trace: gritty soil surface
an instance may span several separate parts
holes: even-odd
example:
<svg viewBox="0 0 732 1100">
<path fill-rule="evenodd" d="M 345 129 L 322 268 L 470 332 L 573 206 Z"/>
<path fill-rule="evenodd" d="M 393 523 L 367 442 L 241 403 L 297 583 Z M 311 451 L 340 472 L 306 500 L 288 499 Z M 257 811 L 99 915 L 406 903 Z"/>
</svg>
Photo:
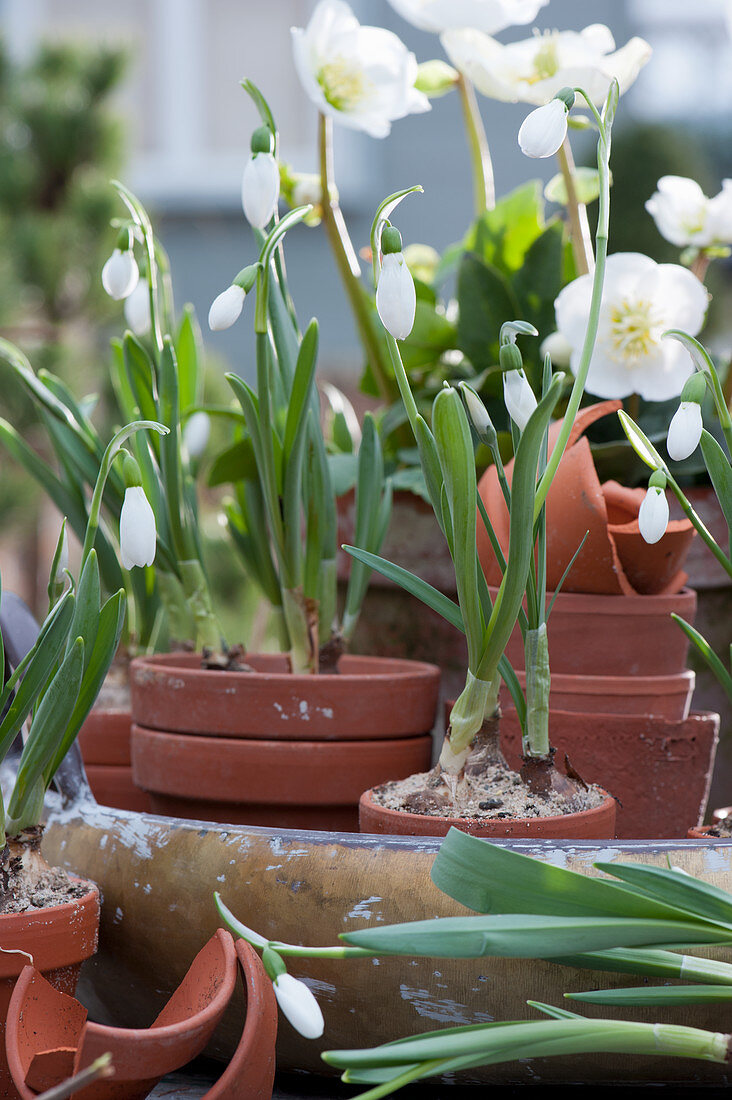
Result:
<svg viewBox="0 0 732 1100">
<path fill-rule="evenodd" d="M 711 827 L 706 835 L 715 838 L 732 838 L 732 821 L 726 819 L 725 821 L 718 823 Z"/>
<path fill-rule="evenodd" d="M 400 781 L 392 781 L 373 789 L 373 798 L 376 803 L 390 809 L 434 816 L 483 820 L 548 817 L 588 810 L 599 806 L 606 796 L 598 787 L 579 788 L 573 798 L 559 795 L 555 791 L 539 794 L 530 790 L 517 773 L 506 766 L 497 765 L 486 769 L 480 777 L 475 777 L 468 790 L 462 789 L 459 806 L 442 797 L 436 789 L 434 772 L 417 774 Z"/>
<path fill-rule="evenodd" d="M 0 904 L 0 914 L 21 913 L 37 909 L 62 905 L 86 895 L 90 888 L 89 883 L 71 880 L 65 871 L 59 868 L 50 868 L 37 878 L 30 879 L 24 872 L 13 874 L 12 867 L 7 896 Z"/>
</svg>

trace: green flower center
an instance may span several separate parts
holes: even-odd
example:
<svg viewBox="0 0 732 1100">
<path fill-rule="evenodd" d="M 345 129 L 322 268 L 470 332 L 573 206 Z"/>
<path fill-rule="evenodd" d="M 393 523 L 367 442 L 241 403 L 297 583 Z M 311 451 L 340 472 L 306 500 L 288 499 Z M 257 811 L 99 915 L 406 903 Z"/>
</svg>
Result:
<svg viewBox="0 0 732 1100">
<path fill-rule="evenodd" d="M 323 91 L 326 100 L 334 109 L 345 112 L 352 110 L 362 103 L 371 90 L 361 70 L 354 68 L 353 63 L 342 57 L 337 57 L 321 67 L 317 74 L 316 78 Z"/>
<path fill-rule="evenodd" d="M 534 56 L 533 63 L 533 71 L 529 79 L 529 83 L 535 83 L 550 78 L 556 74 L 559 68 L 558 46 L 556 32 L 546 32 L 541 38 L 540 44 Z"/>
<path fill-rule="evenodd" d="M 663 320 L 652 302 L 645 300 L 632 301 L 624 299 L 610 311 L 611 331 L 610 341 L 613 357 L 624 362 L 625 367 L 632 368 L 657 348 L 664 325 Z"/>
</svg>

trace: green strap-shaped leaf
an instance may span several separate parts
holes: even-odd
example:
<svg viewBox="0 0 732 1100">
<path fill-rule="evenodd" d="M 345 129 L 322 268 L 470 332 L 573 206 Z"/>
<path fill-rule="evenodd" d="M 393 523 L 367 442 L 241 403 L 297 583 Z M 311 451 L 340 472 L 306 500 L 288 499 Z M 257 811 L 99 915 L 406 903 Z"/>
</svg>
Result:
<svg viewBox="0 0 732 1100">
<path fill-rule="evenodd" d="M 296 438 L 304 432 L 307 411 L 310 406 L 318 349 L 318 321 L 312 320 L 309 325 L 301 341 L 289 398 L 283 444 L 283 460 L 286 464 L 289 460 Z"/>
<path fill-rule="evenodd" d="M 67 647 L 67 653 L 78 637 L 84 640 L 86 662 L 90 659 L 96 638 L 99 622 L 99 611 L 101 600 L 101 586 L 96 551 L 91 549 L 83 568 L 77 589 L 74 614 L 69 631 L 69 641 Z"/>
<path fill-rule="evenodd" d="M 598 862 L 594 865 L 600 870 L 612 875 L 628 885 L 680 910 L 685 910 L 697 917 L 721 923 L 732 929 L 732 894 L 683 872 L 642 865 Z"/>
<path fill-rule="evenodd" d="M 705 464 L 713 487 L 727 524 L 729 530 L 732 534 L 732 469 L 730 461 L 715 438 L 704 429 L 701 436 L 701 448 Z"/>
<path fill-rule="evenodd" d="M 180 404 L 181 409 L 186 409 L 202 400 L 202 375 L 199 366 L 203 353 L 203 348 L 200 327 L 192 306 L 185 305 L 175 343 L 175 347 L 178 369 Z"/>
<path fill-rule="evenodd" d="M 712 649 L 710 645 L 696 629 L 673 612 L 671 616 L 694 645 L 697 650 L 717 679 L 732 702 L 732 678 L 719 657 Z"/>
<path fill-rule="evenodd" d="M 140 411 L 140 419 L 159 420 L 164 410 L 158 409 L 154 394 L 156 382 L 154 365 L 146 349 L 134 335 L 128 331 L 123 338 L 122 351 L 126 377 L 135 402 Z M 156 436 L 156 441 L 160 439 Z"/>
<path fill-rule="evenodd" d="M 404 589 L 440 615 L 454 627 L 464 633 L 463 621 L 460 607 L 448 597 L 428 583 L 405 569 L 379 556 L 349 545 L 343 545 L 342 549 L 352 557 L 360 561 L 371 570 L 375 570 Z"/>
<path fill-rule="evenodd" d="M 574 994 L 564 994 L 568 999 L 584 1003 L 618 1006 L 648 1006 L 721 1003 L 732 1001 L 732 986 L 727 987 L 719 985 L 692 985 L 672 986 L 663 985 L 655 987 L 647 986 L 591 991 Z"/>
<path fill-rule="evenodd" d="M 26 442 L 8 422 L 0 418 L 0 440 L 14 459 L 21 464 L 68 519 L 75 532 L 83 531 L 86 525 L 86 515 L 76 496 L 70 492 L 49 466 L 28 446 Z"/>
</svg>

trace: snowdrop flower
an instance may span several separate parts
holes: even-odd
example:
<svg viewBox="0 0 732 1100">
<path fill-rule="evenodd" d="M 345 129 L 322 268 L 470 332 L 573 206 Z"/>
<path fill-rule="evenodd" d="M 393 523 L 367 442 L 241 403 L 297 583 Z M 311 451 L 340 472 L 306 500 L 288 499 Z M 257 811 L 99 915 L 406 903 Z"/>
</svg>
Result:
<svg viewBox="0 0 732 1100">
<path fill-rule="evenodd" d="M 461 380 L 459 387 L 463 397 L 469 417 L 476 432 L 482 441 L 495 441 L 496 437 L 495 429 L 485 406 L 479 396 L 468 384 Z"/>
<path fill-rule="evenodd" d="M 563 97 L 555 97 L 546 104 L 537 108 L 527 116 L 520 128 L 518 136 L 518 143 L 524 155 L 533 158 L 544 158 L 554 155 L 562 145 L 567 133 L 569 109 Z"/>
<path fill-rule="evenodd" d="M 471 80 L 482 94 L 503 101 L 545 105 L 562 87 L 582 87 L 598 106 L 604 101 L 613 78 L 617 79 L 622 93 L 631 85 L 650 56 L 651 48 L 642 38 L 632 38 L 623 48 L 616 50 L 612 33 L 603 24 L 594 24 L 581 31 L 551 32 L 506 45 L 474 29 L 446 31 L 441 40 L 452 64 Z"/>
<path fill-rule="evenodd" d="M 154 561 L 156 549 L 156 529 L 154 513 L 145 495 L 139 468 L 134 458 L 127 453 L 124 459 L 123 472 L 126 488 L 120 516 L 120 554 L 123 567 L 128 570 L 151 565 Z"/>
<path fill-rule="evenodd" d="M 416 307 L 416 293 L 413 279 L 401 250 L 402 245 L 400 232 L 393 227 L 387 225 L 382 232 L 381 245 L 383 260 L 376 292 L 376 307 L 382 323 L 389 333 L 397 340 L 404 340 L 411 332 L 414 322 Z"/>
<path fill-rule="evenodd" d="M 123 242 L 118 240 L 118 245 L 104 265 L 102 272 L 102 282 L 104 289 L 109 296 L 115 300 L 126 299 L 134 291 L 139 279 L 139 272 L 131 246 L 131 236 L 124 230 L 122 236 L 130 242 L 124 247 L 118 247 Z"/>
<path fill-rule="evenodd" d="M 140 336 L 147 334 L 151 329 L 150 291 L 147 279 L 141 278 L 132 292 L 125 300 L 124 309 L 124 314 L 127 325 L 134 334 Z"/>
<path fill-rule="evenodd" d="M 233 325 L 241 313 L 246 295 L 243 289 L 236 284 L 232 284 L 215 298 L 209 310 L 208 319 L 209 328 L 213 331 L 221 331 L 227 329 Z"/>
<path fill-rule="evenodd" d="M 209 439 L 211 427 L 210 418 L 205 411 L 197 411 L 188 418 L 183 429 L 183 442 L 190 457 L 194 458 L 199 456 L 204 451 Z"/>
<path fill-rule="evenodd" d="M 545 7 L 550 0 L 389 0 L 391 7 L 408 22 L 422 30 L 440 33 L 452 28 L 474 28 L 489 34 L 494 34 L 510 26 L 530 23 L 536 16 L 540 8 Z"/>
<path fill-rule="evenodd" d="M 312 992 L 305 984 L 284 971 L 274 978 L 273 987 L 279 1007 L 293 1027 L 306 1038 L 315 1039 L 320 1037 L 324 1030 L 324 1021 L 322 1012 Z"/>
<path fill-rule="evenodd" d="M 617 253 L 608 257 L 597 338 L 586 382 L 586 391 L 603 398 L 622 398 L 637 392 L 644 400 L 663 401 L 679 395 L 693 368 L 691 357 L 679 341 L 661 339 L 665 329 L 679 328 L 695 336 L 702 327 L 708 303 L 708 294 L 697 277 L 681 265 L 659 264 L 639 253 Z M 588 320 L 592 290 L 592 275 L 583 275 L 562 289 L 555 302 L 557 329 L 572 347 L 570 366 L 576 374 Z"/>
<path fill-rule="evenodd" d="M 725 179 L 720 194 L 709 200 L 696 181 L 689 178 L 674 176 L 664 176 L 657 182 L 657 190 L 645 204 L 646 210 L 651 214 L 661 235 L 673 244 L 682 247 L 705 248 L 732 244 L 732 180 Z"/>
<path fill-rule="evenodd" d="M 503 380 L 504 401 L 509 415 L 522 433 L 530 417 L 537 406 L 537 400 L 522 370 L 509 370 L 504 373 Z"/>
<path fill-rule="evenodd" d="M 696 372 L 687 381 L 682 391 L 680 404 L 670 423 L 666 443 L 668 455 L 675 461 L 681 461 L 689 457 L 699 444 L 703 428 L 701 404 L 706 393 L 706 383 L 703 375 Z"/>
<path fill-rule="evenodd" d="M 295 66 L 305 91 L 320 112 L 332 117 L 347 127 L 364 131 L 374 137 L 383 138 L 389 134 L 392 122 L 409 114 L 431 110 L 428 98 L 414 87 L 417 74 L 417 60 L 396 35 L 386 29 L 360 25 L 348 4 L 340 0 L 320 0 L 306 28 L 291 28 Z"/>
<path fill-rule="evenodd" d="M 248 221 L 255 228 L 264 229 L 272 218 L 276 210 L 280 192 L 280 176 L 279 167 L 274 155 L 274 139 L 269 127 L 263 126 L 256 129 L 252 137 L 251 146 L 252 153 L 243 173 L 241 192 L 243 210 Z"/>
<path fill-rule="evenodd" d="M 638 522 L 641 535 L 647 544 L 653 544 L 659 541 L 665 533 L 669 519 L 669 507 L 665 491 L 666 478 L 662 471 L 657 470 L 651 475 L 646 495 L 639 509 Z"/>
</svg>

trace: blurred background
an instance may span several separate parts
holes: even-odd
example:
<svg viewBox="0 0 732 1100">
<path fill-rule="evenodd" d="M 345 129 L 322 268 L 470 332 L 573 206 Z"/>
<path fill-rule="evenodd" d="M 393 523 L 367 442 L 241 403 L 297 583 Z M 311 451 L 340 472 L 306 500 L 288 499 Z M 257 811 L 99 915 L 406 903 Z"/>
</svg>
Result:
<svg viewBox="0 0 732 1100">
<path fill-rule="evenodd" d="M 315 4 L 304 0 L 0 0 L 0 334 L 22 346 L 36 367 L 47 366 L 69 380 L 76 394 L 105 391 L 108 336 L 121 330 L 121 309 L 102 295 L 98 274 L 116 239 L 108 219 L 120 211 L 107 181 L 117 175 L 147 203 L 170 260 L 177 304 L 191 301 L 204 322 L 212 299 L 254 255 L 254 243 L 240 206 L 240 180 L 256 115 L 238 81 L 248 76 L 268 95 L 280 127 L 282 157 L 300 172 L 316 168 L 316 111 L 302 91 L 291 61 L 290 26 L 305 26 Z M 678 252 L 661 239 L 643 205 L 663 173 L 693 175 L 710 195 L 732 171 L 732 77 L 729 3 L 719 0 L 552 0 L 535 21 L 538 28 L 579 29 L 591 21 L 607 23 L 620 46 L 635 34 L 648 39 L 655 54 L 623 101 L 613 154 L 614 182 L 610 250 L 639 250 L 662 260 L 677 260 Z M 365 245 L 375 205 L 387 193 L 418 182 L 426 192 L 401 206 L 399 223 L 405 240 L 443 248 L 463 235 L 472 215 L 470 168 L 457 95 L 434 100 L 431 113 L 398 121 L 385 141 L 335 127 L 336 175 L 345 216 L 357 249 Z M 350 314 L 321 228 L 300 227 L 287 238 L 287 264 L 301 323 L 316 314 L 321 322 L 320 373 L 349 391 L 357 388 L 362 362 Z M 4 582 L 34 603 L 48 543 L 43 523 L 56 530 L 57 518 L 41 508 L 40 494 L 4 453 L 0 453 L 0 563 Z M 552 163 L 525 161 L 515 139 L 527 108 L 479 98 L 501 195 L 537 171 L 547 179 L 556 171 Z M 356 0 L 352 5 L 360 21 L 394 29 L 421 61 L 443 56 L 438 37 L 417 31 L 397 16 L 384 0 Z M 211 367 L 249 373 L 252 368 L 250 325 L 243 323 L 223 333 L 204 333 Z M 726 307 L 730 266 L 718 263 L 710 284 L 716 303 L 708 331 L 720 352 L 732 343 Z M 0 364 L 0 414 L 35 437 L 33 417 Z M 527 37 L 529 28 L 513 28 L 498 36 L 506 42 Z M 576 139 L 576 159 L 588 163 L 593 151 Z"/>
</svg>

